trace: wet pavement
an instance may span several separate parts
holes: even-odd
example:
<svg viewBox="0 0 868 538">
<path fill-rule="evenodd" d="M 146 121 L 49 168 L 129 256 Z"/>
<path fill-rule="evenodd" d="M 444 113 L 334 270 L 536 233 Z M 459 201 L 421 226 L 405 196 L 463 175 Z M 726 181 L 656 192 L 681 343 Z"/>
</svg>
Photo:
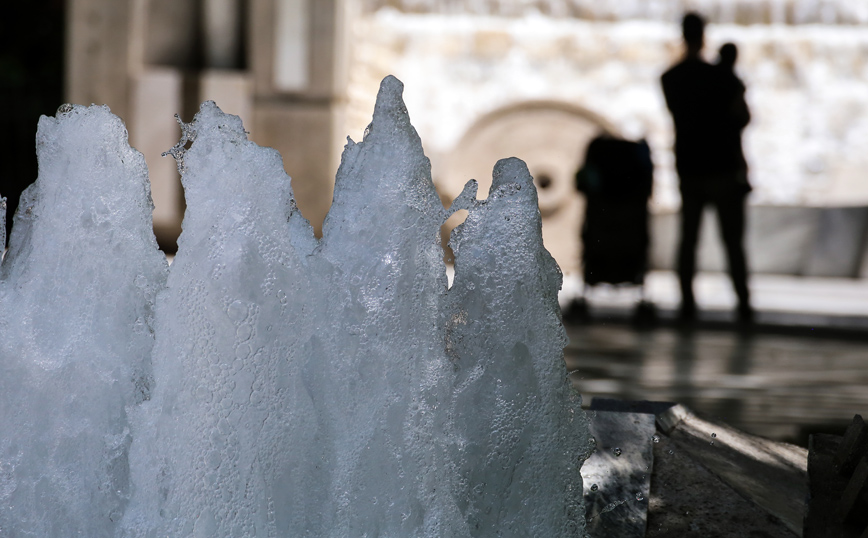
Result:
<svg viewBox="0 0 868 538">
<path fill-rule="evenodd" d="M 758 309 L 758 324 L 748 329 L 727 321 L 726 310 L 709 308 L 703 322 L 685 328 L 672 321 L 674 313 L 663 300 L 660 305 L 660 322 L 640 329 L 630 323 L 630 313 L 623 303 L 595 298 L 596 317 L 586 323 L 566 323 L 570 342 L 564 353 L 571 379 L 588 406 L 593 397 L 678 402 L 708 416 L 756 435 L 806 446 L 810 432 L 842 433 L 856 412 L 868 417 L 868 332 L 862 329 L 867 320 L 857 308 L 868 308 L 868 302 L 852 301 L 865 285 L 849 293 L 841 286 L 839 296 L 848 306 L 836 310 L 834 294 L 823 299 L 824 282 L 812 287 L 810 281 L 794 281 L 793 285 L 778 285 L 780 296 L 794 304 L 803 304 L 802 310 Z M 821 298 L 810 303 L 805 297 Z M 840 310 L 845 316 L 835 315 Z"/>
</svg>

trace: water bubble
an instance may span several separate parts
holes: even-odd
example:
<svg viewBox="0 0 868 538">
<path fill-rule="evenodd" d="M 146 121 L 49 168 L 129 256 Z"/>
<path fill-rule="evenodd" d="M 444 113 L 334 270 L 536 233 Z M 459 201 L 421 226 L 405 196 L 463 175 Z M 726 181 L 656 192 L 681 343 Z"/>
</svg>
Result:
<svg viewBox="0 0 868 538">
<path fill-rule="evenodd" d="M 236 357 L 241 360 L 246 359 L 250 354 L 252 350 L 250 345 L 246 343 L 240 343 L 236 348 Z"/>
<path fill-rule="evenodd" d="M 674 454 L 674 451 L 670 449 L 668 452 L 668 454 Z"/>
<path fill-rule="evenodd" d="M 600 487 L 596 484 L 592 484 L 590 488 L 591 491 L 597 491 L 599 488 Z"/>
<path fill-rule="evenodd" d="M 716 433 L 712 433 L 711 436 L 712 438 L 716 438 L 717 436 L 717 434 Z"/>
<path fill-rule="evenodd" d="M 206 385 L 202 384 L 197 387 L 194 393 L 196 398 L 205 403 L 209 403 L 212 397 L 212 393 L 210 389 Z"/>
<path fill-rule="evenodd" d="M 653 435 L 652 439 L 653 443 L 659 443 L 660 439 L 661 438 L 657 435 Z"/>
<path fill-rule="evenodd" d="M 251 326 L 248 324 L 242 324 L 237 328 L 236 333 L 236 338 L 240 341 L 245 341 L 250 339 L 253 331 Z"/>
<path fill-rule="evenodd" d="M 636 492 L 635 497 L 637 501 L 643 501 L 644 499 L 643 493 L 641 492 Z"/>
<path fill-rule="evenodd" d="M 237 322 L 243 321 L 247 316 L 247 309 L 241 301 L 237 300 L 231 303 L 227 309 L 227 314 L 230 320 Z"/>
<path fill-rule="evenodd" d="M 615 456 L 619 456 L 622 454 L 622 450 L 619 448 L 617 447 L 612 450 L 612 451 Z"/>
</svg>

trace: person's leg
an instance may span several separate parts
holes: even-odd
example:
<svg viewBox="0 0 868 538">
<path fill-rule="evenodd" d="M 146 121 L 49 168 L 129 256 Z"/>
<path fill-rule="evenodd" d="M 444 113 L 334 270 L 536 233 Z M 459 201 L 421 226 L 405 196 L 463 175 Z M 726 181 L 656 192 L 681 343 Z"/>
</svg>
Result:
<svg viewBox="0 0 868 538">
<path fill-rule="evenodd" d="M 681 319 L 690 320 L 696 316 L 696 307 L 692 284 L 695 271 L 696 252 L 704 204 L 704 200 L 698 196 L 686 196 L 682 194 L 681 222 L 680 231 L 680 244 L 677 263 L 681 292 Z"/>
<path fill-rule="evenodd" d="M 738 193 L 721 197 L 716 203 L 721 235 L 726 251 L 730 276 L 738 301 L 738 316 L 741 321 L 751 321 L 753 312 L 751 308 L 748 284 L 747 262 L 743 244 L 745 228 L 745 194 Z"/>
</svg>

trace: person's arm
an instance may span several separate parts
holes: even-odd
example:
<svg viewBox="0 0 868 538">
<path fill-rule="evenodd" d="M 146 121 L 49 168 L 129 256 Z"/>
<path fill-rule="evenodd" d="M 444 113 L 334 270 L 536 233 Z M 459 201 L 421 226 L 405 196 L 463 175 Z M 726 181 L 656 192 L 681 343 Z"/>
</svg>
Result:
<svg viewBox="0 0 868 538">
<path fill-rule="evenodd" d="M 745 99 L 745 86 L 736 78 L 737 83 L 738 81 L 737 90 L 731 104 L 730 111 L 730 116 L 733 122 L 737 125 L 739 129 L 742 129 L 749 124 L 751 117 L 750 112 Z"/>
<path fill-rule="evenodd" d="M 668 72 L 663 74 L 661 78 L 661 85 L 667 107 L 671 112 L 676 101 L 673 97 L 673 93 L 671 81 L 671 74 L 672 73 Z"/>
</svg>

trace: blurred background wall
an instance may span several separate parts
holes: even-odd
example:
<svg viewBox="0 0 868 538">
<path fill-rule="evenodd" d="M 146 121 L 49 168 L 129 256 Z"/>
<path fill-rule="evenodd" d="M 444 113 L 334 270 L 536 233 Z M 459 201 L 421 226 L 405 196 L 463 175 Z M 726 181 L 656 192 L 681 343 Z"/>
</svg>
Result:
<svg viewBox="0 0 868 538">
<path fill-rule="evenodd" d="M 171 249 L 180 229 L 184 198 L 173 161 L 159 155 L 177 141 L 179 130 L 172 115 L 177 114 L 189 122 L 203 100 L 214 100 L 226 112 L 241 116 L 254 141 L 278 149 L 295 181 L 293 185 L 298 202 L 318 229 L 330 203 L 332 183 L 341 145 L 346 84 L 346 5 L 340 0 L 67 0 L 66 100 L 78 103 L 106 103 L 127 122 L 131 144 L 145 154 L 151 176 L 155 231 L 163 248 Z"/>
<path fill-rule="evenodd" d="M 737 71 L 745 82 L 754 120 L 744 133 L 753 190 L 748 248 L 755 271 L 843 277 L 868 277 L 865 243 L 868 221 L 868 59 L 868 2 L 845 0 L 68 0 L 37 3 L 54 6 L 54 18 L 63 22 L 45 30 L 61 52 L 63 100 L 79 103 L 106 103 L 127 122 L 132 145 L 144 153 L 151 173 L 155 230 L 162 246 L 171 251 L 183 216 L 183 196 L 174 162 L 159 155 L 179 140 L 174 113 L 189 121 L 202 100 L 214 99 L 225 111 L 240 115 L 255 142 L 280 150 L 302 212 L 318 230 L 330 204 L 334 175 L 347 134 L 359 140 L 370 117 L 379 80 L 390 73 L 404 81 L 406 102 L 433 165 L 434 180 L 446 204 L 471 177 L 480 180 L 485 195 L 495 159 L 515 155 L 527 160 L 539 188 L 546 244 L 566 273 L 578 270 L 582 201 L 572 185 L 587 142 L 598 133 L 649 140 L 656 167 L 652 206 L 653 266 L 672 268 L 679 201 L 672 152 L 673 132 L 659 84 L 659 75 L 681 55 L 679 20 L 686 10 L 697 10 L 709 19 L 706 56 L 713 61 L 718 45 L 731 40 L 740 47 Z M 719 270 L 725 267 L 719 242 L 705 239 L 699 261 L 704 269 Z M 712 219 L 705 219 L 704 236 L 716 233 Z M 12 172 L 33 181 L 35 172 Z M 35 118 L 28 134 L 32 153 Z"/>
</svg>

